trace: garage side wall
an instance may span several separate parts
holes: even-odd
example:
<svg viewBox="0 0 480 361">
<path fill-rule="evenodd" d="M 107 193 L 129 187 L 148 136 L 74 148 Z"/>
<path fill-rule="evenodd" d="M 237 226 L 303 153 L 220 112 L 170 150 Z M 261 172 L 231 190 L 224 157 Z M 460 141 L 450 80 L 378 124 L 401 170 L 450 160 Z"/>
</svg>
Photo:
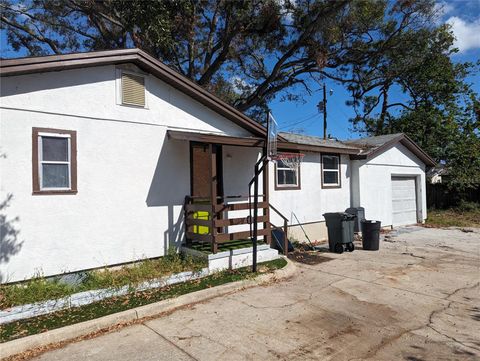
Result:
<svg viewBox="0 0 480 361">
<path fill-rule="evenodd" d="M 417 212 L 417 220 L 424 221 L 427 216 L 426 201 L 425 164 L 420 160 L 402 144 L 396 144 L 374 158 L 367 160 L 353 162 L 352 166 L 356 168 L 353 172 L 358 172 L 358 195 L 352 198 L 355 199 L 354 206 L 361 206 L 365 208 L 365 215 L 367 219 L 378 220 L 382 221 L 382 226 L 393 226 L 392 187 L 392 177 L 414 177 L 416 185 L 415 193 Z"/>
</svg>

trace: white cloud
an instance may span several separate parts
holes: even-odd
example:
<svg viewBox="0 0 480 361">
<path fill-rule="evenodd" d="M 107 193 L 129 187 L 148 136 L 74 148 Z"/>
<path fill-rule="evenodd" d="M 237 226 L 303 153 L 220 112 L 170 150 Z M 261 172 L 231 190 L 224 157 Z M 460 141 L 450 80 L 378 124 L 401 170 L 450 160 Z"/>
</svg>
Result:
<svg viewBox="0 0 480 361">
<path fill-rule="evenodd" d="M 468 22 L 456 16 L 452 16 L 445 22 L 451 26 L 456 40 L 454 46 L 458 48 L 460 52 L 464 52 L 470 49 L 480 48 L 480 18 L 477 19 L 471 22 Z"/>
<path fill-rule="evenodd" d="M 434 11 L 437 15 L 440 18 L 450 13 L 455 9 L 453 5 L 449 3 L 443 2 L 436 2 L 434 6 Z"/>
<path fill-rule="evenodd" d="M 251 90 L 254 87 L 250 84 L 249 84 L 239 76 L 233 76 L 230 80 L 230 82 L 232 86 L 234 92 L 238 94 L 242 94 Z"/>
</svg>

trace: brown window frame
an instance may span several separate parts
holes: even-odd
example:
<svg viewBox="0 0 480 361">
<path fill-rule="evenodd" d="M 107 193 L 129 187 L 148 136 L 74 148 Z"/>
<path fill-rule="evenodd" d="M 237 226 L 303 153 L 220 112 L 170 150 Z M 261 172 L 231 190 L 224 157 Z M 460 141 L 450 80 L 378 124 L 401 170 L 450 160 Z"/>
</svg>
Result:
<svg viewBox="0 0 480 361">
<path fill-rule="evenodd" d="M 56 195 L 77 194 L 78 191 L 77 186 L 77 136 L 76 131 L 50 128 L 32 128 L 32 181 L 33 195 Z M 61 190 L 57 189 L 48 190 L 46 189 L 41 189 L 39 173 L 39 153 L 38 148 L 39 144 L 38 141 L 40 133 L 66 134 L 70 135 L 70 189 Z"/>
<path fill-rule="evenodd" d="M 274 186 L 275 191 L 284 190 L 300 190 L 301 188 L 301 163 L 298 167 L 297 170 L 297 174 L 298 184 L 296 185 L 285 185 L 287 186 L 278 185 L 277 162 L 275 162 L 274 170 L 274 174 L 275 188 Z"/>
<path fill-rule="evenodd" d="M 320 155 L 321 171 L 321 188 L 324 189 L 336 189 L 341 188 L 342 184 L 341 177 L 341 155 L 338 153 L 321 153 Z M 334 156 L 338 158 L 338 184 L 331 185 L 327 184 L 324 184 L 324 176 L 323 161 L 323 157 L 325 156 Z"/>
</svg>

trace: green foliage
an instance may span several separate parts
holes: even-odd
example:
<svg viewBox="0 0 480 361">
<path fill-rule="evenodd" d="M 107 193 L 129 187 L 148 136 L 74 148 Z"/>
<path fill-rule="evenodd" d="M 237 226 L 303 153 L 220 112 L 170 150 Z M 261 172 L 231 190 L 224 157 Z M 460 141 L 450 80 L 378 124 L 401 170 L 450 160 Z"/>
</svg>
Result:
<svg viewBox="0 0 480 361">
<path fill-rule="evenodd" d="M 95 270 L 87 272 L 87 276 L 80 284 L 73 286 L 67 284 L 61 281 L 60 277 L 46 278 L 39 274 L 35 277 L 27 281 L 9 285 L 0 285 L 0 309 L 6 308 L 18 305 L 32 303 L 46 300 L 63 298 L 75 293 L 90 290 L 106 288 L 119 288 L 126 286 L 133 288 L 143 282 L 157 278 L 167 276 L 176 273 L 187 271 L 192 271 L 196 272 L 206 266 L 205 262 L 191 257 L 178 254 L 174 250 L 170 250 L 168 255 L 158 259 L 149 259 L 120 267 L 115 269 L 107 268 L 99 270 Z"/>
<path fill-rule="evenodd" d="M 12 285 L 0 285 L 0 309 L 8 308 L 15 305 L 32 303 L 39 300 L 60 299 L 75 292 L 75 288 L 66 284 L 59 282 L 58 279 L 49 280 L 45 278 L 39 273 L 35 277 L 25 283 L 23 283 Z"/>
<path fill-rule="evenodd" d="M 0 342 L 4 342 L 18 338 L 27 336 L 104 316 L 132 308 L 175 297 L 188 293 L 220 285 L 253 277 L 261 273 L 267 273 L 282 268 L 286 265 L 286 261 L 282 258 L 276 260 L 259 264 L 259 270 L 256 274 L 252 273 L 249 267 L 235 270 L 228 270 L 197 280 L 183 283 L 159 289 L 155 289 L 134 293 L 119 297 L 115 297 L 91 304 L 76 308 L 67 309 L 50 314 L 13 322 L 3 325 L 0 329 Z"/>
<path fill-rule="evenodd" d="M 426 50 L 410 44 L 418 43 L 417 38 L 432 37 L 433 0 L 416 0 L 392 2 L 385 0 L 370 1 L 326 0 L 266 0 L 238 1 L 212 0 L 108 0 L 104 1 L 52 0 L 0 0 L 2 10 L 1 27 L 6 30 L 8 46 L 15 51 L 26 50 L 29 55 L 133 47 L 138 47 L 160 59 L 179 72 L 228 101 L 239 109 L 263 121 L 269 102 L 278 96 L 280 100 L 301 101 L 307 95 L 318 89 L 318 84 L 327 78 L 343 83 L 355 91 L 355 101 L 361 101 L 359 91 L 367 82 L 371 89 L 383 89 L 385 82 L 377 81 L 378 74 L 387 73 L 387 81 L 405 70 L 417 65 L 418 52 Z"/>
<path fill-rule="evenodd" d="M 448 26 L 444 25 L 436 28 L 405 32 L 398 39 L 398 48 L 393 48 L 383 54 L 383 61 L 379 64 L 371 64 L 362 71 L 366 75 L 350 89 L 355 100 L 352 104 L 358 114 L 352 121 L 356 130 L 372 135 L 388 134 L 402 132 L 406 134 L 439 163 L 448 169 L 451 189 L 462 190 L 480 184 L 480 155 L 479 102 L 478 97 L 465 80 L 467 76 L 478 72 L 479 64 L 465 63 L 454 63 L 450 56 L 457 51 L 452 47 L 453 37 Z M 403 94 L 400 99 L 391 99 L 390 89 L 395 89 Z"/>
<path fill-rule="evenodd" d="M 459 211 L 464 212 L 476 212 L 480 213 L 480 204 L 475 202 L 471 202 L 462 200 L 459 204 L 457 208 Z"/>
</svg>

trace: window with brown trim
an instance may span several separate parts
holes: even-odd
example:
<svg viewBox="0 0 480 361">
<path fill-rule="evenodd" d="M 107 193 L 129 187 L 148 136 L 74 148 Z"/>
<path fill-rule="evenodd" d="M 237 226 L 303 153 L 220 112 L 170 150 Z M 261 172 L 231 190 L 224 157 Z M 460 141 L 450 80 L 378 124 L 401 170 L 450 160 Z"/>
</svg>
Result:
<svg viewBox="0 0 480 361">
<path fill-rule="evenodd" d="M 321 154 L 321 179 L 323 188 L 341 188 L 340 158 L 339 154 Z"/>
<path fill-rule="evenodd" d="M 33 194 L 72 194 L 77 193 L 76 131 L 45 128 L 33 128 L 32 133 L 32 164 Z"/>
<path fill-rule="evenodd" d="M 279 158 L 275 164 L 275 190 L 295 190 L 301 188 L 300 183 L 300 165 L 297 169 L 292 169 L 285 164 L 284 165 L 283 161 Z"/>
</svg>

